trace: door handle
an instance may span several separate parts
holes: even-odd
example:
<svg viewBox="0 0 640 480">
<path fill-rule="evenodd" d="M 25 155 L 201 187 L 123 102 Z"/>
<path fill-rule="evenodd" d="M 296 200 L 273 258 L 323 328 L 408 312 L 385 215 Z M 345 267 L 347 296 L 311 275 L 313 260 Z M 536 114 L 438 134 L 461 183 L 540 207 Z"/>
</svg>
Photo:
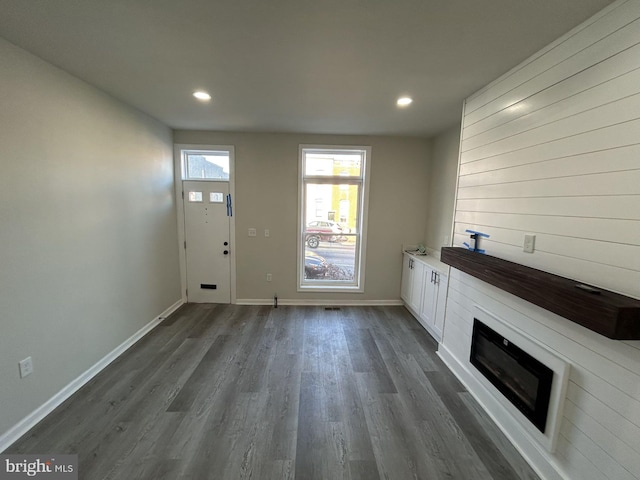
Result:
<svg viewBox="0 0 640 480">
<path fill-rule="evenodd" d="M 226 200 L 227 216 L 231 217 L 232 215 L 233 217 L 233 211 L 231 194 L 229 194 L 226 196 Z"/>
</svg>

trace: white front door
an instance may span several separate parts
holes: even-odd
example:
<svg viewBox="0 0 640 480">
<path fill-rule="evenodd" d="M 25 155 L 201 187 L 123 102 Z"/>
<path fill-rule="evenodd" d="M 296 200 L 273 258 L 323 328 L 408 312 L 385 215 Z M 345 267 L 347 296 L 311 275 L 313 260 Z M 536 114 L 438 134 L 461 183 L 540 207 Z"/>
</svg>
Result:
<svg viewBox="0 0 640 480">
<path fill-rule="evenodd" d="M 230 217 L 232 210 L 229 194 L 229 183 L 220 181 L 183 181 L 186 257 L 187 301 L 193 303 L 230 303 L 231 295 L 230 238 Z"/>
</svg>

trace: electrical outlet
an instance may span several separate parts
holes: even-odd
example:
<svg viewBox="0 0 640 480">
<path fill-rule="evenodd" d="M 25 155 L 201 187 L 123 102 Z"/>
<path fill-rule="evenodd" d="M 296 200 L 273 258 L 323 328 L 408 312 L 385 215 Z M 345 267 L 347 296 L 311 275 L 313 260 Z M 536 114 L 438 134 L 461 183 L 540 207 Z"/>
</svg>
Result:
<svg viewBox="0 0 640 480">
<path fill-rule="evenodd" d="M 249 228 L 248 231 L 248 236 L 251 237 L 256 237 L 257 235 L 257 233 L 256 228 Z"/>
<path fill-rule="evenodd" d="M 526 253 L 533 253 L 535 248 L 535 235 L 525 234 L 524 238 L 524 242 L 523 251 Z"/>
<path fill-rule="evenodd" d="M 271 282 L 272 280 L 272 275 L 271 273 L 267 273 L 266 276 L 266 280 L 267 282 Z"/>
<path fill-rule="evenodd" d="M 270 231 L 269 229 L 265 229 L 264 232 L 264 236 L 266 237 L 270 237 Z"/>
<path fill-rule="evenodd" d="M 19 366 L 20 378 L 23 378 L 29 375 L 33 372 L 33 365 L 32 358 L 28 357 L 19 362 Z"/>
</svg>

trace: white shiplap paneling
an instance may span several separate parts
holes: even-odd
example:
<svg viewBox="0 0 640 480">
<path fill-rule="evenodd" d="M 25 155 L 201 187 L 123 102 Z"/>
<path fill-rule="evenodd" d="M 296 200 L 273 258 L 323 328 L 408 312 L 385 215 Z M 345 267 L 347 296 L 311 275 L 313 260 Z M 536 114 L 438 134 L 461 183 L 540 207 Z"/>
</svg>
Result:
<svg viewBox="0 0 640 480">
<path fill-rule="evenodd" d="M 461 162 L 466 163 L 497 155 L 521 150 L 533 146 L 575 136 L 638 119 L 640 115 L 640 93 L 588 110 L 583 111 L 567 118 L 549 122 L 535 128 L 523 131 L 501 140 L 493 141 L 461 153 Z"/>
<path fill-rule="evenodd" d="M 496 198 L 482 198 L 492 192 L 487 192 L 479 198 L 462 199 L 457 202 L 459 211 L 499 213 L 507 213 L 523 215 L 600 218 L 604 219 L 613 218 L 625 220 L 640 220 L 640 209 L 637 204 L 639 199 L 637 195 L 597 195 L 589 196 L 585 195 L 577 196 L 521 197 L 509 195 L 500 196 Z M 574 187 L 580 187 L 581 179 L 569 179 L 565 183 L 576 182 Z M 548 181 L 542 183 L 553 183 Z"/>
<path fill-rule="evenodd" d="M 578 217 L 572 218 L 569 222 L 565 217 L 532 215 L 525 216 L 517 214 L 503 213 L 467 212 L 457 211 L 455 221 L 469 224 L 493 226 L 504 228 L 508 228 L 531 233 L 545 233 L 558 235 L 566 237 L 568 242 L 573 238 L 582 238 L 609 242 L 611 248 L 615 248 L 615 244 L 621 243 L 631 245 L 637 245 L 638 234 L 640 230 L 637 221 L 601 218 Z M 526 254 L 522 253 L 519 257 L 520 263 L 528 264 L 534 257 L 526 258 Z M 637 285 L 633 286 L 629 285 L 629 294 L 635 293 L 637 295 Z M 499 257 L 499 249 L 489 253 Z"/>
<path fill-rule="evenodd" d="M 561 235 L 537 233 L 535 241 L 535 249 L 538 254 L 545 253 L 568 257 L 629 270 L 636 273 L 640 271 L 640 245 L 617 244 L 613 249 L 608 242 L 582 238 L 573 238 L 569 241 Z M 516 248 L 516 256 L 521 252 L 524 236 L 527 231 L 505 229 L 493 226 L 483 226 L 460 223 L 456 223 L 455 235 L 459 244 L 468 238 L 467 229 L 474 230 L 480 230 L 490 235 L 490 239 L 483 241 L 498 242 Z"/>
<path fill-rule="evenodd" d="M 572 95 L 577 95 L 582 92 L 606 83 L 612 79 L 632 71 L 633 60 L 640 55 L 640 45 L 635 45 L 612 56 L 588 69 L 582 71 L 536 93 L 529 92 L 529 96 L 512 106 L 494 113 L 472 125 L 466 125 L 463 139 L 467 140 L 477 135 L 504 124 L 518 117 L 518 113 L 530 114 L 549 105 L 552 105 L 567 98 L 566 92 L 570 91 Z"/>
<path fill-rule="evenodd" d="M 480 242 L 488 254 L 631 296 L 640 299 L 640 0 L 620 0 L 471 97 L 465 102 L 454 230 L 454 246 L 468 240 L 467 229 L 483 231 L 492 236 Z M 468 370 L 474 372 L 468 361 L 473 312 L 476 304 L 508 321 L 516 328 L 565 358 L 572 366 L 557 451 L 540 454 L 541 449 L 509 420 L 501 425 L 539 471 L 555 470 L 559 477 L 571 479 L 640 480 L 640 341 L 612 341 L 454 269 L 450 275 L 443 348 Z M 536 234 L 536 250 L 532 255 L 522 251 L 524 234 Z M 490 412 L 499 424 L 503 412 Z"/>
<path fill-rule="evenodd" d="M 593 442 L 590 437 L 579 429 L 575 424 L 565 417 L 561 430 L 561 435 L 566 439 L 568 443 L 574 446 L 588 458 L 595 471 L 609 479 L 622 480 L 634 480 L 637 478 L 623 467 L 605 451 Z M 575 411 L 572 403 L 568 401 L 565 410 L 569 414 Z M 582 420 L 578 417 L 577 421 Z"/>
<path fill-rule="evenodd" d="M 580 29 L 573 35 L 560 41 L 530 62 L 524 62 L 523 68 L 517 68 L 467 100 L 467 108 L 465 108 L 465 124 L 470 125 L 527 97 L 528 85 L 522 91 L 517 88 L 531 82 L 537 82 L 537 89 L 540 90 L 594 65 L 638 43 L 637 36 L 637 26 L 631 25 L 638 20 L 637 13 L 640 3 L 636 0 L 629 0 L 615 8 L 610 10 L 598 20 Z"/>
<path fill-rule="evenodd" d="M 640 69 L 635 69 L 630 72 L 625 73 L 588 89 L 584 89 L 585 79 L 590 70 L 574 76 L 569 80 L 556 85 L 512 106 L 505 111 L 511 119 L 503 124 L 485 131 L 463 141 L 461 150 L 464 152 L 508 137 L 523 132 L 608 104 L 633 95 L 637 92 L 637 85 L 640 81 Z M 634 50 L 635 55 L 640 55 L 640 44 Z M 580 86 L 585 90 L 575 93 L 575 86 Z"/>
<path fill-rule="evenodd" d="M 621 441 L 629 448 L 640 454 L 640 443 L 637 441 L 640 436 L 640 427 L 637 423 L 638 418 L 628 418 L 621 415 L 615 410 L 603 403 L 584 389 L 586 381 L 581 381 L 582 386 L 571 381 L 568 388 L 567 399 L 569 400 L 587 416 L 591 419 L 598 419 L 598 423 L 611 433 L 615 433 L 616 441 Z M 610 391 L 606 393 L 600 393 L 599 396 L 603 397 L 607 397 L 613 394 L 619 395 L 618 398 L 624 403 L 624 408 L 631 413 L 635 412 L 634 408 L 630 408 L 636 404 L 638 400 L 624 395 L 620 395 L 618 391 Z M 606 383 L 605 388 L 610 389 L 613 387 Z M 573 423 L 580 423 L 575 418 Z"/>
<path fill-rule="evenodd" d="M 615 196 L 628 195 L 635 195 L 637 191 L 637 186 L 640 181 L 640 170 L 629 170 L 625 171 L 611 171 L 599 173 L 594 173 L 539 179 L 512 181 L 465 187 L 461 187 L 458 192 L 458 199 L 496 199 L 521 198 L 584 197 L 588 198 L 606 196 L 612 196 L 610 185 L 613 183 L 617 185 Z M 635 215 L 636 220 L 638 212 L 631 209 L 619 213 L 625 218 L 629 215 Z"/>
<path fill-rule="evenodd" d="M 609 174 L 615 172 L 626 172 L 637 171 L 640 154 L 640 142 L 638 144 L 606 149 L 593 152 L 583 153 L 575 155 L 494 169 L 489 169 L 489 162 L 476 162 L 465 166 L 485 167 L 484 171 L 476 173 L 462 173 L 459 179 L 459 187 L 463 188 L 479 186 L 488 186 L 507 183 L 511 184 L 546 179 L 553 179 L 565 177 L 577 177 L 598 174 Z M 466 198 L 470 197 L 460 190 L 459 195 L 464 194 Z"/>
<path fill-rule="evenodd" d="M 596 152 L 610 151 L 615 154 L 614 150 L 622 147 L 635 145 L 639 144 L 640 120 L 627 121 L 593 131 L 589 131 L 576 135 L 542 143 L 510 152 L 492 155 L 477 161 L 466 163 L 460 165 L 460 175 L 467 175 L 540 162 L 557 159 L 569 159 L 574 156 Z"/>
<path fill-rule="evenodd" d="M 638 453 L 619 439 L 615 433 L 606 429 L 592 417 L 579 409 L 569 399 L 565 406 L 566 428 L 563 435 L 594 460 L 599 470 L 612 479 L 628 479 L 635 480 L 640 474 L 640 464 L 637 460 Z M 598 438 L 603 440 L 600 445 L 594 443 L 593 438 Z"/>
</svg>

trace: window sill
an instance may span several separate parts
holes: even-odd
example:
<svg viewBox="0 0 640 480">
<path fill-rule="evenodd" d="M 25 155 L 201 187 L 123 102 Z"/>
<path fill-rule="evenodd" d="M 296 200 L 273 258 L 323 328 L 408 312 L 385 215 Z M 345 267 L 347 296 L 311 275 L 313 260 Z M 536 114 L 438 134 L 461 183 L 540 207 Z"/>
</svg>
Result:
<svg viewBox="0 0 640 480">
<path fill-rule="evenodd" d="M 364 293 L 364 288 L 361 286 L 352 285 L 348 286 L 330 285 L 323 286 L 321 285 L 299 285 L 297 289 L 298 292 L 328 293 Z"/>
</svg>

